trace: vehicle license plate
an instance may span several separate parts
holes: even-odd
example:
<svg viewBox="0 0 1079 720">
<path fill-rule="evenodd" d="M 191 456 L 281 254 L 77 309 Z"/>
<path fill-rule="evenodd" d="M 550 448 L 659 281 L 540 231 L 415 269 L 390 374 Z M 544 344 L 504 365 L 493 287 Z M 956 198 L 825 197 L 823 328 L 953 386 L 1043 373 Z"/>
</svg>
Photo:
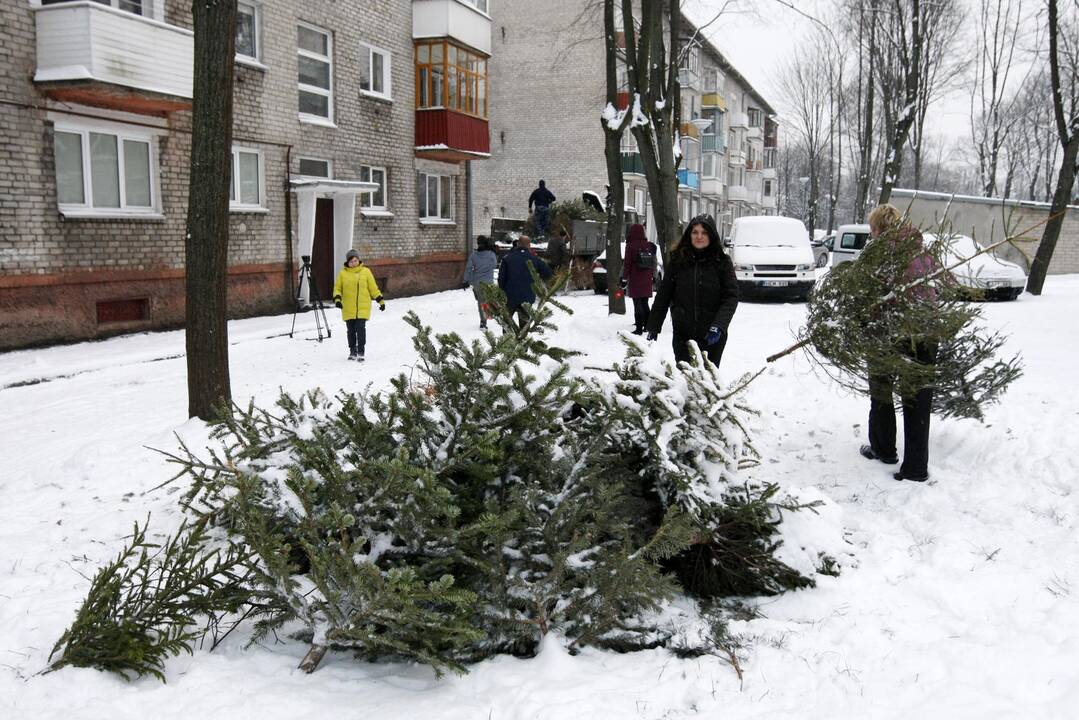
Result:
<svg viewBox="0 0 1079 720">
<path fill-rule="evenodd" d="M 1008 285 L 1008 281 L 988 281 L 987 286 L 991 288 L 1004 287 Z"/>
<path fill-rule="evenodd" d="M 784 280 L 767 280 L 762 284 L 767 287 L 784 287 L 788 285 L 788 281 Z"/>
</svg>

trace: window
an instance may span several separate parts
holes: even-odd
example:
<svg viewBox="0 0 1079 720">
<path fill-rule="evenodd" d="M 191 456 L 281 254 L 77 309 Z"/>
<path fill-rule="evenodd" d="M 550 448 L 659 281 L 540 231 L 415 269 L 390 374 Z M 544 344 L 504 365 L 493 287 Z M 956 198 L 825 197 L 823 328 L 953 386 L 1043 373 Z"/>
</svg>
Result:
<svg viewBox="0 0 1079 720">
<path fill-rule="evenodd" d="M 261 48 L 260 7 L 254 4 L 246 2 L 238 2 L 235 47 L 235 52 L 238 57 L 258 62 L 260 60 Z"/>
<path fill-rule="evenodd" d="M 361 207 L 371 210 L 386 210 L 386 169 L 382 167 L 361 166 L 360 171 L 360 180 L 366 182 L 372 182 L 379 185 L 379 189 L 375 191 L 361 194 Z"/>
<path fill-rule="evenodd" d="M 488 0 L 462 0 L 467 4 L 472 6 L 485 13 L 489 12 L 488 11 Z"/>
<path fill-rule="evenodd" d="M 445 176 L 422 173 L 417 173 L 417 189 L 420 220 L 452 222 L 453 218 L 453 195 L 454 185 L 452 176 Z"/>
<path fill-rule="evenodd" d="M 149 7 L 144 8 L 144 5 L 149 5 L 150 3 L 143 0 L 94 0 L 99 3 L 105 5 L 138 15 L 148 15 Z M 41 0 L 41 5 L 46 5 L 59 4 L 72 1 L 73 0 Z"/>
<path fill-rule="evenodd" d="M 237 210 L 243 210 L 264 209 L 264 196 L 263 165 L 261 151 L 246 148 L 234 147 L 232 151 L 232 164 L 230 194 L 230 209 Z"/>
<path fill-rule="evenodd" d="M 328 160 L 312 158 L 302 157 L 298 161 L 298 169 L 300 175 L 308 177 L 326 178 L 328 179 L 333 177 L 332 166 L 332 162 Z"/>
<path fill-rule="evenodd" d="M 426 41 L 417 43 L 415 48 L 416 84 L 416 98 L 417 108 L 446 108 L 482 118 L 487 118 L 488 112 L 487 82 L 487 59 L 482 56 L 444 41 Z"/>
<path fill-rule="evenodd" d="M 332 39 L 330 34 L 307 25 L 299 25 L 297 29 L 299 62 L 298 76 L 299 98 L 299 111 L 301 118 L 323 119 L 332 121 L 333 113 L 332 90 Z"/>
<path fill-rule="evenodd" d="M 644 189 L 639 188 L 635 188 L 634 193 L 634 205 L 640 217 L 644 218 L 646 211 L 646 193 Z"/>
<path fill-rule="evenodd" d="M 58 205 L 61 212 L 72 214 L 126 215 L 156 213 L 156 151 L 151 134 L 146 134 L 138 128 L 128 129 L 108 124 L 81 125 L 56 122 L 54 140 Z"/>
<path fill-rule="evenodd" d="M 711 178 L 716 176 L 717 154 L 711 152 L 703 154 L 702 171 L 703 176 Z"/>
<path fill-rule="evenodd" d="M 763 193 L 764 197 L 770 198 L 772 195 L 772 180 L 768 179 L 763 181 Z"/>
<path fill-rule="evenodd" d="M 748 118 L 748 125 L 751 127 L 762 127 L 762 113 L 760 109 L 754 108 L 748 108 L 747 112 Z"/>
<path fill-rule="evenodd" d="M 359 60 L 360 68 L 360 90 L 366 94 L 387 98 L 391 97 L 391 53 L 361 43 Z"/>
</svg>

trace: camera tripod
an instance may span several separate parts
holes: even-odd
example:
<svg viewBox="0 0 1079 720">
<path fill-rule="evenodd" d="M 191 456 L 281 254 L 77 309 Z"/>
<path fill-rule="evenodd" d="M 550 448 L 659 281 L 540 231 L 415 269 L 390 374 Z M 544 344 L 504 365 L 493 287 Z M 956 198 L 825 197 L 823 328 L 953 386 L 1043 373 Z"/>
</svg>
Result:
<svg viewBox="0 0 1079 720">
<path fill-rule="evenodd" d="M 323 330 L 325 330 L 325 337 L 330 338 L 332 334 L 325 314 L 325 310 L 320 297 L 310 264 L 311 257 L 307 255 L 301 256 L 302 264 L 299 275 L 292 324 L 289 337 L 293 338 L 297 315 L 300 311 L 305 278 L 307 280 L 309 289 L 309 307 L 313 310 L 316 326 L 318 343 L 323 341 Z"/>
</svg>

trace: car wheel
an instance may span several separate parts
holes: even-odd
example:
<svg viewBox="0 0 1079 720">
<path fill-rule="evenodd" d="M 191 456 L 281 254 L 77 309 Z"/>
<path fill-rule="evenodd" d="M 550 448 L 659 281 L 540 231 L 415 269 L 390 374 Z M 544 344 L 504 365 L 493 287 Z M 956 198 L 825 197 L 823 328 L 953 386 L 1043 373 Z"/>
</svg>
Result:
<svg viewBox="0 0 1079 720">
<path fill-rule="evenodd" d="M 829 257 L 827 253 L 824 253 L 817 258 L 816 265 L 817 268 L 822 268 L 827 266 L 828 264 Z"/>
</svg>

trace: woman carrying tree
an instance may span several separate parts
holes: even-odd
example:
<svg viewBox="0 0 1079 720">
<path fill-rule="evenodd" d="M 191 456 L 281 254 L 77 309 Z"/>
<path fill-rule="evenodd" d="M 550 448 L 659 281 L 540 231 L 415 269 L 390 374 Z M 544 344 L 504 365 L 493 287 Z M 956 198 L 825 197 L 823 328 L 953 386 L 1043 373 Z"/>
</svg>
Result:
<svg viewBox="0 0 1079 720">
<path fill-rule="evenodd" d="M 677 362 L 688 362 L 690 358 L 689 341 L 694 341 L 714 365 L 719 365 L 727 341 L 728 327 L 738 304 L 739 294 L 733 263 L 724 252 L 712 218 L 706 214 L 691 219 L 681 238 L 671 250 L 667 270 L 659 288 L 648 321 L 648 340 L 655 340 L 661 329 L 669 309 L 671 313 L 674 355 Z"/>
<path fill-rule="evenodd" d="M 937 263 L 924 247 L 921 233 L 904 219 L 897 208 L 887 204 L 876 207 L 869 215 L 872 242 L 863 257 L 872 266 L 880 297 L 867 332 L 877 337 L 885 350 L 876 357 L 867 357 L 869 391 L 871 403 L 868 424 L 869 444 L 861 446 L 860 453 L 867 458 L 889 464 L 898 463 L 896 440 L 896 420 L 893 396 L 897 389 L 902 399 L 904 430 L 904 453 L 899 472 L 893 474 L 894 479 L 921 482 L 928 480 L 928 442 L 933 393 L 932 381 L 938 346 L 928 327 L 915 327 L 910 318 L 919 316 L 906 311 L 913 304 L 920 314 L 933 311 L 937 303 L 936 289 L 925 278 L 937 270 Z M 894 367 L 897 362 L 906 367 Z"/>
</svg>

